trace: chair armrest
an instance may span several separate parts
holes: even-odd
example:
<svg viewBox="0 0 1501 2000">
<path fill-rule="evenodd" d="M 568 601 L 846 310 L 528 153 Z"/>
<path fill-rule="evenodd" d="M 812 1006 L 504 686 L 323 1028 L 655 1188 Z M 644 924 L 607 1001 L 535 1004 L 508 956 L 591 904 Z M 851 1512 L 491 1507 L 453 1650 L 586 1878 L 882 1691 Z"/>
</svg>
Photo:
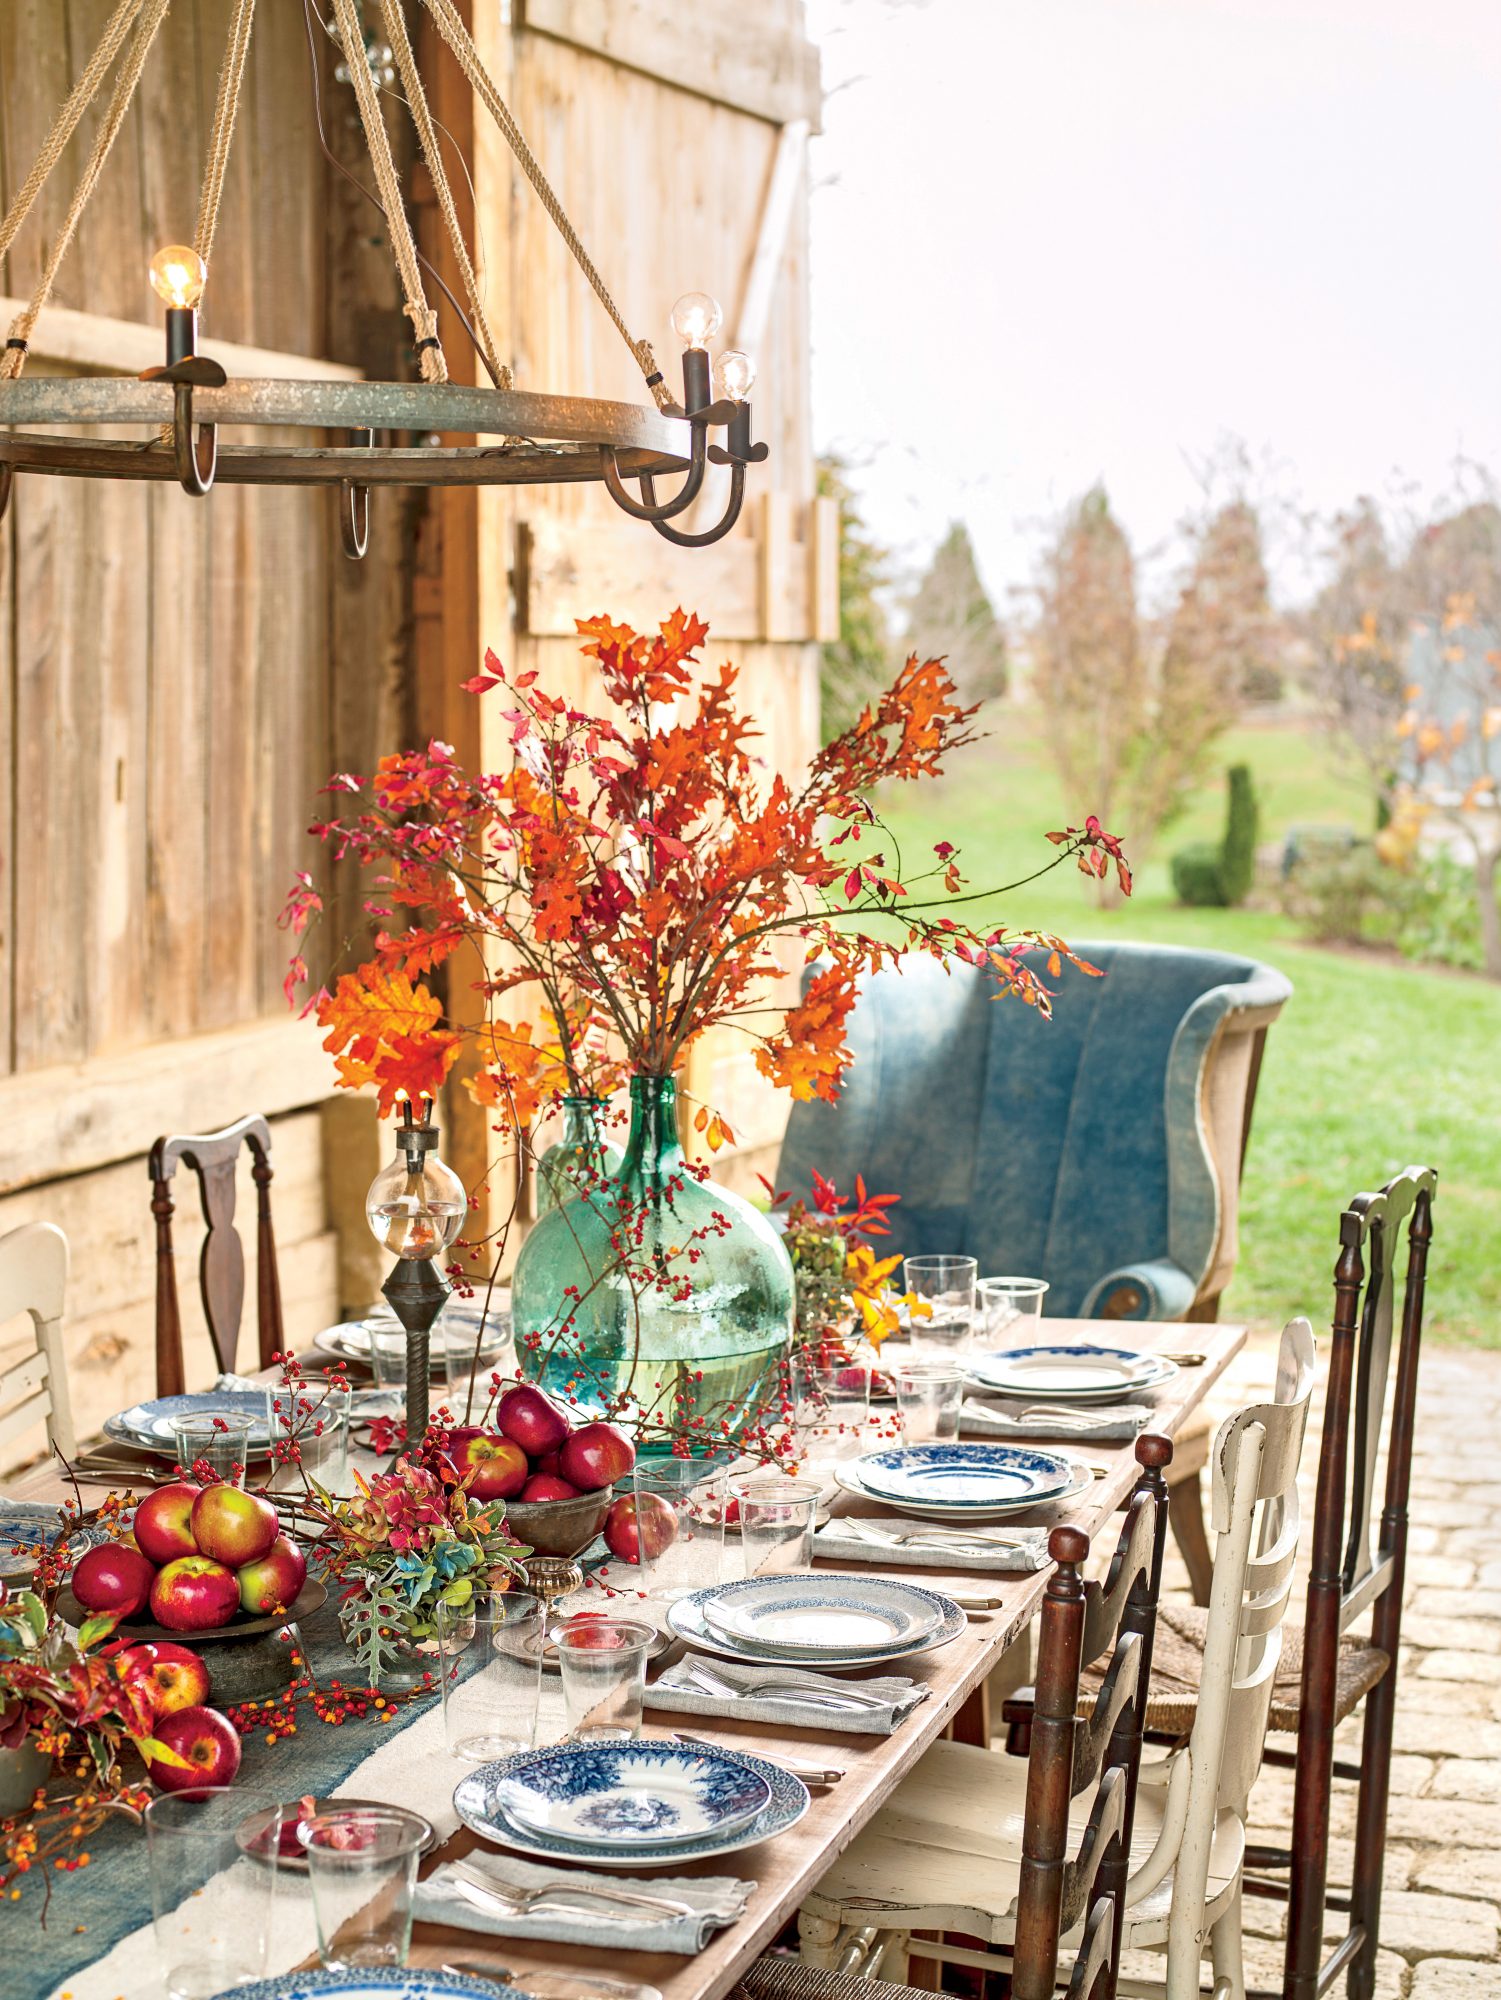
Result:
<svg viewBox="0 0 1501 2000">
<path fill-rule="evenodd" d="M 1194 1278 L 1171 1258 L 1158 1258 L 1121 1267 L 1101 1279 L 1088 1294 L 1081 1309 L 1081 1317 L 1136 1320 L 1180 1320 L 1192 1304 L 1197 1290 Z"/>
</svg>

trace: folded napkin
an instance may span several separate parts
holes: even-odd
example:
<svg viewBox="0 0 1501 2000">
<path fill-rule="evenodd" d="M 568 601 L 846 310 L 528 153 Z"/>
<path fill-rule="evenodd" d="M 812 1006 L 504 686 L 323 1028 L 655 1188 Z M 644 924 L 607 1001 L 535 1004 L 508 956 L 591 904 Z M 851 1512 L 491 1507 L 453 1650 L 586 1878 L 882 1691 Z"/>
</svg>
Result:
<svg viewBox="0 0 1501 2000">
<path fill-rule="evenodd" d="M 780 1725 L 889 1736 L 929 1694 L 926 1686 L 899 1675 L 851 1681 L 791 1665 L 748 1665 L 716 1657 L 705 1662 L 716 1678 L 745 1690 L 769 1680 L 792 1682 L 835 1696 L 857 1690 L 860 1696 L 880 1696 L 882 1705 L 819 1703 L 797 1697 L 783 1699 L 774 1694 L 721 1696 L 710 1693 L 692 1681 L 692 1656 L 667 1668 L 646 1690 L 645 1705 L 652 1709 L 768 1721 Z"/>
<path fill-rule="evenodd" d="M 853 1531 L 847 1517 L 835 1517 L 814 1536 L 814 1557 L 927 1568 L 946 1567 L 995 1573 L 1036 1571 L 1046 1566 L 1049 1528 L 978 1526 L 964 1531 L 965 1541 L 950 1541 L 949 1536 L 959 1531 L 938 1523 L 929 1524 L 910 1517 L 860 1517 L 870 1528 L 892 1540 L 879 1542 Z M 925 1542 L 916 1539 L 929 1527 L 937 1539 Z"/>
<path fill-rule="evenodd" d="M 452 1864 L 441 1866 L 415 1888 L 414 1914 L 417 1920 L 466 1928 L 494 1935 L 690 1955 L 700 1952 L 716 1931 L 736 1922 L 743 1913 L 755 1884 L 731 1877 L 676 1878 L 656 1875 L 642 1878 L 527 1862 L 513 1855 L 476 1850 L 467 1857 L 465 1866 L 509 1888 L 557 1887 L 559 1904 L 535 1906 L 527 1914 L 508 1915 L 498 1906 L 489 1910 L 465 1899 L 455 1887 Z M 566 1891 L 581 1885 L 667 1898 L 690 1906 L 691 1915 L 674 1916 L 584 1900 L 569 1904 Z"/>
<path fill-rule="evenodd" d="M 961 1405 L 960 1430 L 978 1436 L 1032 1441 L 1071 1438 L 1082 1441 L 1117 1442 L 1131 1441 L 1154 1420 L 1155 1411 L 1145 1404 L 1128 1404 L 1083 1410 L 1076 1416 L 1058 1414 L 1039 1418 L 1023 1415 L 1032 1405 L 1021 1399 L 985 1401 L 968 1396 Z"/>
</svg>

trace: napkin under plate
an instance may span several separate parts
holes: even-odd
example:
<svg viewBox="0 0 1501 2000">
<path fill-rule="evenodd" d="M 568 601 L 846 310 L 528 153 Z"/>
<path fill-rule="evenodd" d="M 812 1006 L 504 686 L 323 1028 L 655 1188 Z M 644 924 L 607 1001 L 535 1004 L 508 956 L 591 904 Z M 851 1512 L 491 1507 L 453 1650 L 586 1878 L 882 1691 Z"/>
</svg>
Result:
<svg viewBox="0 0 1501 2000">
<path fill-rule="evenodd" d="M 991 1522 L 961 1531 L 959 1524 L 927 1523 L 910 1516 L 859 1518 L 887 1540 L 879 1542 L 851 1531 L 848 1517 L 835 1517 L 814 1535 L 814 1558 L 934 1569 L 949 1568 L 994 1573 L 1032 1572 L 1046 1567 L 1050 1559 L 1047 1552 L 1048 1527 L 1006 1527 Z M 929 1527 L 938 1539 L 924 1542 L 920 1535 Z M 965 1540 L 949 1540 L 963 1532 Z"/>
<path fill-rule="evenodd" d="M 755 1885 L 734 1877 L 633 1878 L 618 1874 L 559 1868 L 477 1849 L 465 1857 L 465 1866 L 476 1873 L 495 1876 L 497 1883 L 528 1890 L 554 1885 L 561 1892 L 580 1885 L 666 1897 L 692 1906 L 692 1915 L 679 1917 L 598 1905 L 598 1916 L 542 1907 L 516 1915 L 479 1907 L 459 1894 L 445 1865 L 417 1884 L 414 1905 L 415 1919 L 501 1936 L 689 1955 L 699 1952 L 716 1932 L 740 1919 Z"/>
<path fill-rule="evenodd" d="M 1125 1442 L 1133 1440 L 1154 1421 L 1155 1411 L 1145 1404 L 1124 1404 L 1101 1411 L 1098 1406 L 1083 1407 L 1078 1416 L 1052 1415 L 1042 1418 L 1022 1415 L 1032 1405 L 1025 1399 L 982 1399 L 971 1396 L 961 1403 L 960 1430 L 977 1436 L 1018 1441 L 1073 1439 L 1082 1442 Z"/>
<path fill-rule="evenodd" d="M 667 1668 L 645 1691 L 645 1707 L 684 1713 L 765 1721 L 785 1726 L 889 1736 L 928 1695 L 927 1686 L 898 1675 L 848 1681 L 788 1664 L 744 1664 L 716 1656 L 703 1662 L 718 1679 L 746 1689 L 770 1679 L 783 1679 L 835 1694 L 857 1688 L 861 1696 L 885 1697 L 882 1706 L 825 1706 L 798 1699 L 780 1700 L 774 1695 L 712 1695 L 689 1679 L 692 1656 Z"/>
</svg>

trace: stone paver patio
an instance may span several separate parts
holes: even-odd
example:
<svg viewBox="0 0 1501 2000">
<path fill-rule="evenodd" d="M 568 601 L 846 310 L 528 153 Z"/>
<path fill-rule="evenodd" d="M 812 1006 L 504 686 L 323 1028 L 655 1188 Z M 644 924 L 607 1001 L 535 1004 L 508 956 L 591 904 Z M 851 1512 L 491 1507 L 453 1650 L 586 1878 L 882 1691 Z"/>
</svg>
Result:
<svg viewBox="0 0 1501 2000">
<path fill-rule="evenodd" d="M 1501 1514 L 1501 1353 L 1428 1347 L 1420 1371 L 1408 1573 L 1376 2000 L 1501 2000 Z M 1248 1984 L 1281 1991 L 1284 1908 L 1279 1903 L 1247 1898 L 1245 1955 Z M 1285 1845 L 1291 1814 L 1292 1772 L 1266 1769 L 1253 1796 L 1252 1839 Z M 1214 1401 L 1218 1416 L 1271 1387 L 1276 1343 L 1258 1338 L 1228 1374 Z M 1331 1881 L 1347 1885 L 1352 1852 L 1354 1787 L 1335 1783 Z M 1305 1547 L 1311 1520 L 1320 1418 L 1316 1409 L 1302 1470 Z M 1341 1732 L 1340 1755 L 1359 1758 L 1359 1714 Z M 1173 1593 L 1187 1595 L 1181 1565 L 1169 1571 Z M 1301 1619 L 1305 1573 L 1295 1586 L 1292 1614 Z M 1328 1332 L 1315 1321 L 1322 1367 Z"/>
</svg>

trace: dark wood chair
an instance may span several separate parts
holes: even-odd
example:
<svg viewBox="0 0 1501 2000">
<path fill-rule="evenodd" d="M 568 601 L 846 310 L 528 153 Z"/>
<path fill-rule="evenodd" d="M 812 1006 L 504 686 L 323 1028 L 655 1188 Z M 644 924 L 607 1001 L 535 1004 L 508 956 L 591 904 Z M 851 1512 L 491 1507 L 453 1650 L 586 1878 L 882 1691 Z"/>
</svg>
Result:
<svg viewBox="0 0 1501 2000">
<path fill-rule="evenodd" d="M 207 1228 L 199 1269 L 201 1303 L 220 1370 L 235 1369 L 245 1290 L 245 1252 L 235 1225 L 236 1173 L 241 1147 L 249 1147 L 257 1196 L 256 1238 L 258 1366 L 267 1367 L 284 1345 L 281 1301 L 270 1205 L 270 1131 L 265 1117 L 252 1114 L 213 1134 L 161 1136 L 151 1148 L 149 1162 L 156 1241 L 156 1386 L 159 1397 L 184 1393 L 186 1386 L 172 1225 L 175 1210 L 171 1187 L 179 1163 L 197 1174 L 203 1215 Z"/>
<path fill-rule="evenodd" d="M 1327 1395 L 1303 1639 L 1295 1752 L 1268 1752 L 1268 1760 L 1296 1767 L 1291 1850 L 1250 1849 L 1247 1863 L 1264 1874 L 1287 1870 L 1289 1908 L 1284 1977 L 1284 2000 L 1318 2000 L 1344 1972 L 1349 2000 L 1371 2000 L 1375 1985 L 1404 1579 L 1418 1368 L 1436 1171 L 1414 1165 L 1373 1194 L 1357 1195 L 1341 1217 Z M 1327 1890 L 1332 1786 L 1336 1778 L 1357 1785 L 1354 1880 L 1349 1896 Z M 1357 1764 L 1335 1758 L 1334 1732 L 1364 1697 L 1361 1755 Z M 1343 1935 L 1325 1943 L 1325 1908 L 1348 1913 Z M 1378 1454 L 1386 1446 L 1385 1494 L 1379 1522 L 1374 1517 Z M 1352 1645 L 1348 1630 L 1370 1611 L 1370 1643 Z M 1352 1673 L 1351 1659 L 1369 1658 L 1379 1672 Z"/>
<path fill-rule="evenodd" d="M 954 1742 L 936 1742 L 805 1902 L 798 1924 L 803 1962 L 828 1974 L 869 1971 L 904 1955 L 1009 1974 L 1013 2000 L 1053 2000 L 1063 1938 L 1082 1930 L 1067 1988 L 1072 2000 L 1104 2000 L 1114 1992 L 1131 1855 L 1133 1820 L 1168 1510 L 1165 1472 L 1173 1449 L 1167 1439 L 1147 1434 L 1136 1442 L 1142 1474 L 1132 1494 L 1105 1582 L 1085 1581 L 1080 1570 L 1090 1544 L 1081 1529 L 1054 1528 L 1048 1549 L 1056 1565 L 1041 1610 L 1037 1694 L 1030 1754 L 1026 1769 L 985 1749 Z M 1078 1713 L 1081 1670 L 1090 1661 L 1104 1666 L 1103 1684 L 1085 1716 Z"/>
</svg>

